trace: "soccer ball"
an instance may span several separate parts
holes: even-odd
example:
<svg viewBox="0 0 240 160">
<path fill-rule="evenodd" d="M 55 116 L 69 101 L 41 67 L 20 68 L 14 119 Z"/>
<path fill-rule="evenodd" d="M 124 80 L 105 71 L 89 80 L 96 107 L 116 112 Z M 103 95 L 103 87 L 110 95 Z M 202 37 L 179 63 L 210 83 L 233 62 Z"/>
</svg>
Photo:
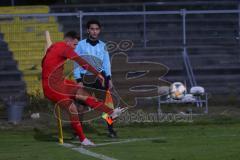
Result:
<svg viewBox="0 0 240 160">
<path fill-rule="evenodd" d="M 184 97 L 186 93 L 186 87 L 180 82 L 173 82 L 175 83 L 171 84 L 170 89 L 170 94 L 171 98 L 178 100 L 182 99 Z"/>
</svg>

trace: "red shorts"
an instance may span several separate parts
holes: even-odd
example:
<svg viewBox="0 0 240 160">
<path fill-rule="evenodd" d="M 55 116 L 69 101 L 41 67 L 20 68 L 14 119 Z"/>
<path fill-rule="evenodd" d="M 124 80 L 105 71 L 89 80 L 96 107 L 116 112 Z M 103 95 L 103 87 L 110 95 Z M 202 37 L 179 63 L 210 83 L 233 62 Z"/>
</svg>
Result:
<svg viewBox="0 0 240 160">
<path fill-rule="evenodd" d="M 82 89 L 80 88 L 82 87 L 75 82 L 70 80 L 65 80 L 62 82 L 56 82 L 55 84 L 51 85 L 50 86 L 47 80 L 43 80 L 43 90 L 45 97 L 46 97 L 50 100 L 56 103 L 57 103 L 64 100 L 74 100 L 78 89 Z"/>
</svg>

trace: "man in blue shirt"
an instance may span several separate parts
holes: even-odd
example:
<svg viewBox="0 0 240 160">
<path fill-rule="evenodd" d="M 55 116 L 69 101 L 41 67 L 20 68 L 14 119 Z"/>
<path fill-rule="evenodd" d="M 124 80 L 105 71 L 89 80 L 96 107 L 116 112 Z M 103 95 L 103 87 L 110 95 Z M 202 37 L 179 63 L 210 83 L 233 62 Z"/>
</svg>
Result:
<svg viewBox="0 0 240 160">
<path fill-rule="evenodd" d="M 99 35 L 101 31 L 101 24 L 96 20 L 91 20 L 87 22 L 87 28 L 88 38 L 86 39 L 81 40 L 76 47 L 75 52 L 93 66 L 100 72 L 102 72 L 102 74 L 105 78 L 105 84 L 103 87 L 100 81 L 91 73 L 81 67 L 76 63 L 74 65 L 74 77 L 77 82 L 86 87 L 91 88 L 93 89 L 93 93 L 95 94 L 98 99 L 104 100 L 105 98 L 105 92 L 101 92 L 100 90 L 107 90 L 112 88 L 111 71 L 111 67 L 109 55 L 108 51 L 107 51 L 105 43 L 99 40 Z M 107 122 L 108 125 L 109 137 L 113 137 L 112 138 L 116 137 L 116 133 L 113 129 L 113 125 L 111 124 L 110 126 Z"/>
</svg>

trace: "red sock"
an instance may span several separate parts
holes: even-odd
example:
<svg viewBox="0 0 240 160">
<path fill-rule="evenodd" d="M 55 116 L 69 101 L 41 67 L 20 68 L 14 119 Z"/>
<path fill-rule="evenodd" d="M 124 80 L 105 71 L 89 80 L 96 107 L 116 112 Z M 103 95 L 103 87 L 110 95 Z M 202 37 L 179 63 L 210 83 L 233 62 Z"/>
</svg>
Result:
<svg viewBox="0 0 240 160">
<path fill-rule="evenodd" d="M 71 125 L 74 130 L 78 136 L 80 141 L 82 142 L 86 137 L 85 136 L 83 132 L 83 130 L 81 124 L 79 120 L 75 118 L 71 118 Z"/>
<path fill-rule="evenodd" d="M 91 107 L 92 108 L 96 110 L 110 114 L 113 112 L 113 109 L 112 109 L 108 107 L 102 102 L 98 101 L 93 97 L 89 96 L 85 101 L 85 103 Z"/>
</svg>

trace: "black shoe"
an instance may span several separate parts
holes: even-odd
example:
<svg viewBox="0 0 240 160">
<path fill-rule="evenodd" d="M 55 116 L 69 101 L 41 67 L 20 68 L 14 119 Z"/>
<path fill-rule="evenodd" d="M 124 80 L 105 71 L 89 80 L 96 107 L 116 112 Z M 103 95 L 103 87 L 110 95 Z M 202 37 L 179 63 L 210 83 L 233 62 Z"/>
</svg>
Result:
<svg viewBox="0 0 240 160">
<path fill-rule="evenodd" d="M 114 132 L 109 132 L 108 137 L 111 138 L 117 138 L 117 136 L 116 132 L 112 131 Z"/>
<path fill-rule="evenodd" d="M 79 136 L 74 132 L 72 135 L 73 136 L 69 139 L 74 140 L 79 140 Z"/>
</svg>

